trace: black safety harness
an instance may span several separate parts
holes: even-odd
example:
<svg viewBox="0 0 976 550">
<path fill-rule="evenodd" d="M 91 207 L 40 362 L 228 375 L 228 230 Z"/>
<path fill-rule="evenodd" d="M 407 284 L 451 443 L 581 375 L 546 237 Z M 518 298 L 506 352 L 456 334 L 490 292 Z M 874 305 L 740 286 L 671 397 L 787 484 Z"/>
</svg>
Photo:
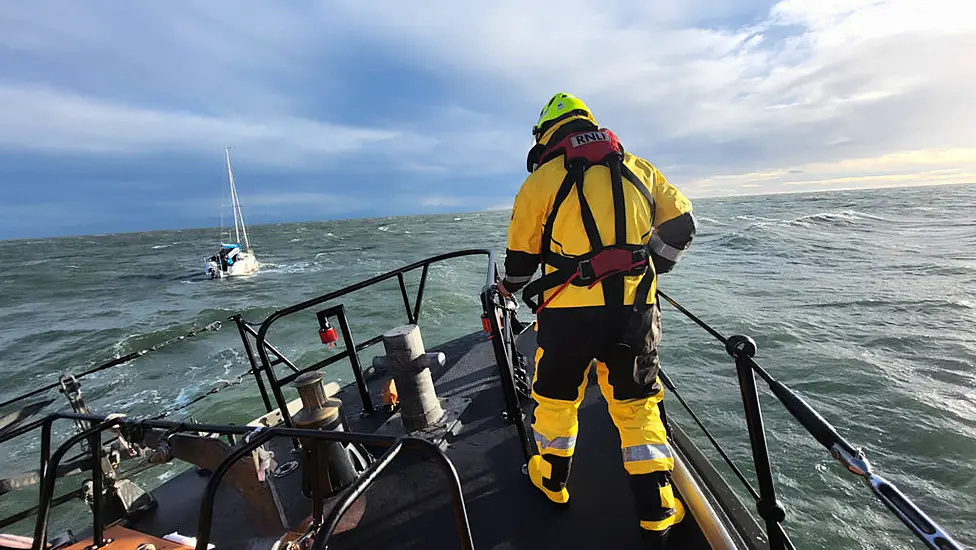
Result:
<svg viewBox="0 0 976 550">
<path fill-rule="evenodd" d="M 539 166 L 563 154 L 567 173 L 558 191 L 544 227 L 541 246 L 543 276 L 527 285 L 523 293 L 523 300 L 537 314 L 569 285 L 593 287 L 607 278 L 618 275 L 636 276 L 646 273 L 651 262 L 648 248 L 644 245 L 626 243 L 627 218 L 624 199 L 623 180 L 629 181 L 646 198 L 653 217 L 654 201 L 648 189 L 623 162 L 624 150 L 615 135 L 607 129 L 571 133 L 542 152 L 535 163 L 530 159 L 530 165 Z M 613 244 L 604 245 L 594 218 L 583 192 L 584 174 L 592 165 L 606 165 L 610 169 L 615 221 L 615 239 Z M 565 256 L 552 250 L 552 234 L 558 210 L 575 186 L 577 193 L 583 225 L 592 251 L 579 256 Z M 634 304 L 635 309 L 645 308 L 654 275 L 644 277 L 638 286 Z M 546 291 L 558 287 L 558 290 L 540 305 L 533 298 L 537 296 L 541 302 Z M 545 274 L 546 264 L 555 268 L 551 273 Z"/>
</svg>

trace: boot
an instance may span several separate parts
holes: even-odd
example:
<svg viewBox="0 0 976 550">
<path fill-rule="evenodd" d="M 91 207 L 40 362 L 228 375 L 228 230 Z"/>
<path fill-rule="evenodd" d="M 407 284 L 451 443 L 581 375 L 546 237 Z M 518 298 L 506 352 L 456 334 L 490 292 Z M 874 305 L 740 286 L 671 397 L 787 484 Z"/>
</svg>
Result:
<svg viewBox="0 0 976 550">
<path fill-rule="evenodd" d="M 567 506 L 569 501 L 569 494 L 566 488 L 571 458 L 551 455 L 534 455 L 530 459 L 527 467 L 530 480 L 552 503 L 562 506 Z"/>
</svg>

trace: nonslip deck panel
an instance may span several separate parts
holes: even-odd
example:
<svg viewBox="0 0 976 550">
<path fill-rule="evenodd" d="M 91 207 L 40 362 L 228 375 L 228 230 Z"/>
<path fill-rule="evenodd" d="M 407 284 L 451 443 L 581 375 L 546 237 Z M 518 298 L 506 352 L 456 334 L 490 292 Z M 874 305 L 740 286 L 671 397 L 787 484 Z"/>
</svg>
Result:
<svg viewBox="0 0 976 550">
<path fill-rule="evenodd" d="M 523 461 L 514 426 L 502 420 L 504 403 L 491 344 L 485 335 L 475 334 L 435 349 L 447 352 L 450 362 L 443 372 L 433 372 L 439 395 L 466 397 L 473 400 L 461 419 L 463 426 L 446 451 L 460 474 L 468 513 L 477 549 L 600 548 L 640 548 L 639 528 L 627 476 L 622 466 L 617 433 L 595 383 L 589 388 L 580 412 L 580 433 L 569 486 L 572 502 L 568 510 L 555 510 L 521 472 Z M 333 537 L 329 549 L 434 548 L 459 548 L 447 482 L 435 463 L 406 449 L 366 492 L 366 514 L 357 528 Z M 175 531 L 188 535 L 195 535 L 200 499 L 208 478 L 191 470 L 173 479 L 153 492 L 160 506 L 134 524 L 134 528 L 159 536 Z M 211 540 L 219 549 L 269 548 L 277 537 L 261 536 L 251 530 L 245 503 L 231 488 L 220 488 Z M 300 494 L 300 476 L 298 472 L 276 482 L 279 495 L 293 525 L 308 515 L 310 503 Z M 353 430 L 370 432 L 383 422 L 385 412 L 359 419 L 359 395 L 352 387 L 340 392 Z M 672 548 L 709 548 L 690 515 L 672 535 Z M 278 462 L 290 460 L 290 440 L 280 439 L 273 444 Z M 377 394 L 381 375 L 371 385 Z"/>
<path fill-rule="evenodd" d="M 521 471 L 523 461 L 514 426 L 501 420 L 504 404 L 490 343 L 482 341 L 437 381 L 439 395 L 462 395 L 473 400 L 462 420 L 465 426 L 446 451 L 460 473 L 476 548 L 500 549 L 543 548 L 641 548 L 639 529 L 627 476 L 622 464 L 618 437 L 597 386 L 590 386 L 580 412 L 580 433 L 569 486 L 571 505 L 567 511 L 554 508 L 528 481 Z M 457 548 L 458 542 L 451 505 L 444 478 L 431 462 L 410 465 L 381 477 L 368 494 L 371 499 L 361 527 L 334 538 L 334 548 Z M 690 516 L 673 537 L 673 548 L 708 548 Z"/>
</svg>

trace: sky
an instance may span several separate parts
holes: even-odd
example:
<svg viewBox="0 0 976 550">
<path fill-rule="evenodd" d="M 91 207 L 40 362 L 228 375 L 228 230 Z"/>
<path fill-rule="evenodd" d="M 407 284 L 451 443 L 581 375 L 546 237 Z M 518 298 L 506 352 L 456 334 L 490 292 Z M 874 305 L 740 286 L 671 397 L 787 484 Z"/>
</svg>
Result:
<svg viewBox="0 0 976 550">
<path fill-rule="evenodd" d="M 0 3 L 0 239 L 217 225 L 228 190 L 223 148 L 230 146 L 239 195 L 249 224 L 508 208 L 523 179 L 532 126 L 543 104 L 557 91 L 576 94 L 591 107 L 599 123 L 614 130 L 627 150 L 654 162 L 674 185 L 691 197 L 976 181 L 976 5 L 967 0 L 738 0 L 600 0 L 458 2 L 454 0 L 229 1 L 39 0 Z"/>
</svg>

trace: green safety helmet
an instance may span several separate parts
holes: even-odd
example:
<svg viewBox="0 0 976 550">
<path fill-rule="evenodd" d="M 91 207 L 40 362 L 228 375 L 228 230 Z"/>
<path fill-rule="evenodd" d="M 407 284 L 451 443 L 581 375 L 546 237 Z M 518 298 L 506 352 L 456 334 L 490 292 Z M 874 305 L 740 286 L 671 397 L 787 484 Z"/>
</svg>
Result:
<svg viewBox="0 0 976 550">
<path fill-rule="evenodd" d="M 564 93 L 557 93 L 550 99 L 540 113 L 538 121 L 531 131 L 537 142 L 546 131 L 559 121 L 563 120 L 572 116 L 581 116 L 587 118 L 595 123 L 595 119 L 589 109 L 583 101 L 572 95 Z"/>
</svg>

